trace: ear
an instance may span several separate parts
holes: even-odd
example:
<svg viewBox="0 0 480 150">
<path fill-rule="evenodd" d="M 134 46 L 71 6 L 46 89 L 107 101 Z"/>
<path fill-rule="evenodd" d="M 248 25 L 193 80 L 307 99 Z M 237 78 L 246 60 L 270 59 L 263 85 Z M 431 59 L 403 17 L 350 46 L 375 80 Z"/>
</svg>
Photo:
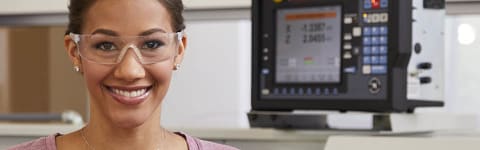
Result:
<svg viewBox="0 0 480 150">
<path fill-rule="evenodd" d="M 185 34 L 182 38 L 180 43 L 179 44 L 177 51 L 177 55 L 174 59 L 174 69 L 176 64 L 181 64 L 182 61 L 184 56 L 187 44 L 187 37 Z"/>
<path fill-rule="evenodd" d="M 73 40 L 69 35 L 65 35 L 64 38 L 64 44 L 66 51 L 74 66 L 78 66 L 80 68 L 80 72 L 83 72 L 82 69 L 81 59 L 79 55 L 77 50 L 77 46 Z"/>
</svg>

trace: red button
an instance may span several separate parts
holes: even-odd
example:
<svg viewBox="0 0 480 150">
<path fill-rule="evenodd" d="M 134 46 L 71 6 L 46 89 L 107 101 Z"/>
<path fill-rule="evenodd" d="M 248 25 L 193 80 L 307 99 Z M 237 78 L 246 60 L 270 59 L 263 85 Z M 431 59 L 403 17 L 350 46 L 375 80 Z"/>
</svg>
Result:
<svg viewBox="0 0 480 150">
<path fill-rule="evenodd" d="M 372 7 L 373 9 L 377 9 L 380 8 L 380 0 L 371 0 Z"/>
</svg>

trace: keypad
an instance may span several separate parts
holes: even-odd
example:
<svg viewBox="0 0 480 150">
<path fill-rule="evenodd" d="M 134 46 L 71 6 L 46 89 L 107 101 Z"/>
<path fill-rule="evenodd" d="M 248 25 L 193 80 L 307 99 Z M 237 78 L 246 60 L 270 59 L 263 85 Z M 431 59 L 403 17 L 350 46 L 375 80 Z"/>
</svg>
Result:
<svg viewBox="0 0 480 150">
<path fill-rule="evenodd" d="M 363 72 L 365 74 L 387 74 L 388 58 L 388 26 L 384 25 L 368 25 L 363 27 L 364 31 L 362 39 L 363 39 L 363 49 L 362 62 L 364 67 Z M 368 67 L 370 69 L 364 69 Z M 387 4 L 388 6 L 388 1 Z"/>
</svg>

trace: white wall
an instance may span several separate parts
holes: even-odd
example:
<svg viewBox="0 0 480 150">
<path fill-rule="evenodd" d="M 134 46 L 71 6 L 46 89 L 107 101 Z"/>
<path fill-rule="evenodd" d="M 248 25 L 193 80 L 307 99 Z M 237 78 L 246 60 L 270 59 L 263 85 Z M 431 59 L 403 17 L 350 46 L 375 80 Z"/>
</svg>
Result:
<svg viewBox="0 0 480 150">
<path fill-rule="evenodd" d="M 480 39 L 480 15 L 456 15 L 447 17 L 446 22 L 445 38 L 446 50 L 446 96 L 446 105 L 445 109 L 451 112 L 466 113 L 473 113 L 479 116 L 477 125 L 480 125 L 480 97 L 479 93 L 480 89 Z M 458 29 L 463 24 L 470 26 L 472 30 L 466 29 Z M 471 36 L 471 44 L 461 44 L 459 40 L 468 42 Z"/>
<path fill-rule="evenodd" d="M 175 72 L 171 86 L 163 106 L 162 119 L 162 123 L 168 127 L 183 128 L 187 127 L 192 128 L 244 128 L 248 127 L 248 122 L 246 114 L 250 109 L 250 76 L 251 32 L 249 20 L 206 20 L 187 22 L 187 29 L 188 43 L 185 57 L 181 69 Z"/>
</svg>

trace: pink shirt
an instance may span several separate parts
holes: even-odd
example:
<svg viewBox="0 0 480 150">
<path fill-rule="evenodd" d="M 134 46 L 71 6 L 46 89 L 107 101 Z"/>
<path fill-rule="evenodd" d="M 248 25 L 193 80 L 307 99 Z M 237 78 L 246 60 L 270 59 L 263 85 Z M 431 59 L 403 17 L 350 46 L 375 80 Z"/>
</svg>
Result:
<svg viewBox="0 0 480 150">
<path fill-rule="evenodd" d="M 55 137 L 60 135 L 62 134 L 54 134 L 56 135 L 52 135 L 45 137 L 44 137 L 31 141 L 16 145 L 7 149 L 8 150 L 57 150 L 56 148 Z M 198 139 L 187 135 L 182 133 L 176 133 L 183 136 L 184 136 L 188 145 L 188 149 L 191 150 L 239 150 L 236 148 L 211 142 Z"/>
</svg>

